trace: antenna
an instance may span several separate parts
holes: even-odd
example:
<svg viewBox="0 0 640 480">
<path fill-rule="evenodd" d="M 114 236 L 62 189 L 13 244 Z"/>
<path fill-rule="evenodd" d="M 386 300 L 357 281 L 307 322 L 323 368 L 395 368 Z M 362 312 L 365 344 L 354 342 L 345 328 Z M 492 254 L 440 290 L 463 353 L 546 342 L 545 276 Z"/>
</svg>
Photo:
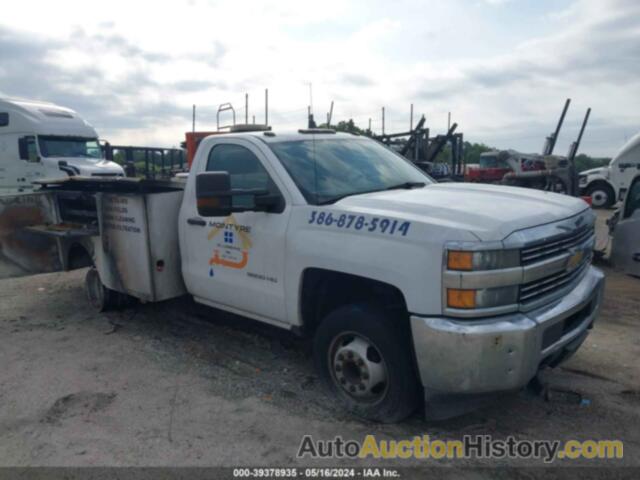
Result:
<svg viewBox="0 0 640 480">
<path fill-rule="evenodd" d="M 268 125 L 268 89 L 265 89 L 265 125 L 269 126 Z"/>
<path fill-rule="evenodd" d="M 245 93 L 245 124 L 248 124 L 248 93 Z"/>
<path fill-rule="evenodd" d="M 384 135 L 385 131 L 385 107 L 382 107 L 382 135 Z"/>
<path fill-rule="evenodd" d="M 196 116 L 196 106 L 197 105 L 193 104 L 192 109 L 192 132 L 195 132 Z"/>
</svg>

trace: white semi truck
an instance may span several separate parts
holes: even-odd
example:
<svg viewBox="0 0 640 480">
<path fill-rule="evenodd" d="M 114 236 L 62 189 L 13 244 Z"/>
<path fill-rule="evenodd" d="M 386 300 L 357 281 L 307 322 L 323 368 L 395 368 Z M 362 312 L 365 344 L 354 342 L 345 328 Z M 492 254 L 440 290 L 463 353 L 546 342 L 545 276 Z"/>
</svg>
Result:
<svg viewBox="0 0 640 480">
<path fill-rule="evenodd" d="M 629 140 L 616 154 L 607 166 L 584 171 L 579 174 L 579 183 L 581 194 L 587 196 L 591 196 L 593 206 L 597 208 L 607 208 L 613 206 L 616 202 L 623 200 L 631 182 L 640 170 L 640 132 Z"/>
<path fill-rule="evenodd" d="M 13 246 L 40 238 L 56 239 L 61 265 L 93 264 L 85 278 L 89 298 L 98 310 L 115 307 L 128 295 L 144 301 L 162 301 L 189 293 L 195 301 L 312 337 L 317 369 L 349 411 L 372 420 L 388 422 L 403 420 L 423 402 L 428 419 L 455 415 L 494 393 L 521 389 L 545 366 L 553 367 L 571 355 L 582 344 L 598 315 L 603 289 L 603 274 L 590 264 L 594 240 L 594 214 L 584 201 L 555 193 L 494 185 L 438 184 L 404 158 L 371 139 L 317 129 L 288 134 L 269 132 L 216 135 L 202 140 L 186 182 L 154 182 L 137 179 L 85 179 L 77 177 L 45 183 L 45 190 L 30 195 L 33 209 L 49 209 L 46 222 L 22 226 L 22 237 L 13 237 Z M 11 205 L 5 205 L 0 222 L 11 213 Z"/>
<path fill-rule="evenodd" d="M 0 98 L 0 194 L 32 191 L 36 180 L 44 178 L 63 178 L 74 175 L 91 176 L 124 176 L 124 171 L 117 163 L 104 160 L 95 129 L 84 120 L 73 110 L 50 103 L 28 100 Z"/>
</svg>

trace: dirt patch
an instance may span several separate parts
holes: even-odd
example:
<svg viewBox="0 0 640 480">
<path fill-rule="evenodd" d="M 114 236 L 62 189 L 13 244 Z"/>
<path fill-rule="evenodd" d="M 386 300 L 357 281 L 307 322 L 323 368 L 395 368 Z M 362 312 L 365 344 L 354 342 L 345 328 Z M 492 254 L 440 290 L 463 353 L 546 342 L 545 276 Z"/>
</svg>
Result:
<svg viewBox="0 0 640 480">
<path fill-rule="evenodd" d="M 620 392 L 620 396 L 626 400 L 636 405 L 640 405 L 640 390 L 624 390 Z"/>
<path fill-rule="evenodd" d="M 100 392 L 78 392 L 58 398 L 50 408 L 45 413 L 41 421 L 50 424 L 60 424 L 63 420 L 75 417 L 88 417 L 98 412 L 107 408 L 115 399 L 117 394 L 112 392 L 108 393 Z"/>
<path fill-rule="evenodd" d="M 0 281 L 0 407 L 0 465 L 41 465 L 72 466 L 85 465 L 183 466 L 236 465 L 277 466 L 301 464 L 321 466 L 349 465 L 335 460 L 300 461 L 295 457 L 304 434 L 325 440 L 336 437 L 361 440 L 369 433 L 381 439 L 402 440 L 424 435 L 439 439 L 459 439 L 466 434 L 550 440 L 622 439 L 626 456 L 617 462 L 593 460 L 571 463 L 586 466 L 640 466 L 640 401 L 637 393 L 640 382 L 640 348 L 638 307 L 634 300 L 640 296 L 640 281 L 605 268 L 607 279 L 603 311 L 581 349 L 565 364 L 544 374 L 544 380 L 550 395 L 506 394 L 483 408 L 446 422 L 425 422 L 419 412 L 399 425 L 377 425 L 346 415 L 326 391 L 314 371 L 308 343 L 275 328 L 193 304 L 187 300 L 134 306 L 124 311 L 95 314 L 87 304 L 82 289 L 84 271 Z M 496 466 L 496 461 L 463 460 L 439 462 L 462 474 L 465 467 Z M 502 460 L 499 465 L 523 466 L 523 462 Z M 407 462 L 377 462 L 385 466 L 403 465 Z"/>
</svg>

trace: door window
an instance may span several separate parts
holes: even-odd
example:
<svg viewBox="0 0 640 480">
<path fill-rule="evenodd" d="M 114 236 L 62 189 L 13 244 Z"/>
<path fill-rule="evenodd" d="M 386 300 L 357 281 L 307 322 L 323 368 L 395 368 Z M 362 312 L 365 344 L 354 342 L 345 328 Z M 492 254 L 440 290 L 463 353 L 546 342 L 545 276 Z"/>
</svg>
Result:
<svg viewBox="0 0 640 480">
<path fill-rule="evenodd" d="M 248 149 L 239 145 L 229 144 L 220 144 L 213 147 L 209 155 L 206 170 L 211 171 L 224 171 L 230 174 L 231 189 L 265 190 L 270 195 L 280 195 L 276 186 L 258 158 Z M 233 207 L 253 208 L 253 195 L 233 196 Z"/>
<path fill-rule="evenodd" d="M 36 143 L 35 136 L 26 136 L 20 138 L 18 142 L 19 144 L 19 148 L 20 158 L 29 162 L 39 162 L 39 157 Z"/>
<path fill-rule="evenodd" d="M 640 208 L 640 177 L 637 177 L 630 188 L 627 196 L 627 200 L 625 206 L 624 218 L 630 217 L 636 210 Z"/>
</svg>

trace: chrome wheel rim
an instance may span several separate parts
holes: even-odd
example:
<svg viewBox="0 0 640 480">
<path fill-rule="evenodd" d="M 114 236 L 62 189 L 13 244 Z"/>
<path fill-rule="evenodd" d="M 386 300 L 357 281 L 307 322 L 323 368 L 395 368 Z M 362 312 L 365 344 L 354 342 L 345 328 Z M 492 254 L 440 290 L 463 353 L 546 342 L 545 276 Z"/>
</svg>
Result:
<svg viewBox="0 0 640 480">
<path fill-rule="evenodd" d="M 388 373 L 385 361 L 376 345 L 365 337 L 354 332 L 347 332 L 339 335 L 332 341 L 329 351 L 329 367 L 334 383 L 343 394 L 360 403 L 375 404 L 384 398 L 388 389 Z"/>
<path fill-rule="evenodd" d="M 605 191 L 600 190 L 596 190 L 592 192 L 591 197 L 592 205 L 599 207 L 600 207 L 604 206 L 607 202 L 608 196 Z"/>
</svg>

